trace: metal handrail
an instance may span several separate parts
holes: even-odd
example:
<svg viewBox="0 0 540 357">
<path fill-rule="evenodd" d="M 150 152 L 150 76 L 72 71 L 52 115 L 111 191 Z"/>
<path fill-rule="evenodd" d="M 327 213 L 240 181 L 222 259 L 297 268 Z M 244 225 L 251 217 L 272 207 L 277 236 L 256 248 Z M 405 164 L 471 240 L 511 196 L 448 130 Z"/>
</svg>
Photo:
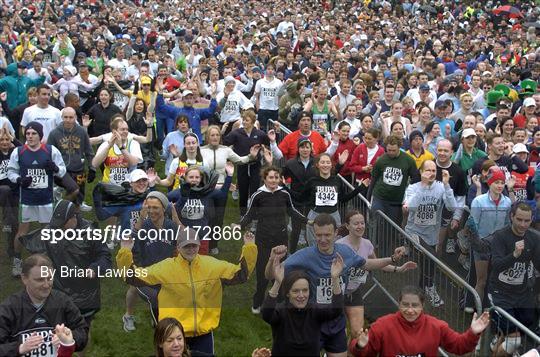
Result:
<svg viewBox="0 0 540 357">
<path fill-rule="evenodd" d="M 292 131 L 286 127 L 281 123 L 277 121 L 271 120 L 273 119 L 268 119 L 268 121 L 267 128 L 271 127 L 273 128 L 276 123 L 279 124 L 280 128 L 284 133 L 288 134 L 292 133 Z"/>
<path fill-rule="evenodd" d="M 500 307 L 495 305 L 490 306 L 490 311 L 495 311 L 500 314 L 506 319 L 516 326 L 536 343 L 536 345 L 540 345 L 540 336 L 537 335 L 507 312 L 507 311 Z"/>
<path fill-rule="evenodd" d="M 397 230 L 398 232 L 410 242 L 420 251 L 427 257 L 434 262 L 444 272 L 470 292 L 474 298 L 476 307 L 476 311 L 482 311 L 482 303 L 480 298 L 476 290 L 472 287 L 456 273 L 451 269 L 444 263 L 418 242 L 414 239 L 407 233 L 398 225 L 389 218 L 384 212 L 378 210 L 374 213 L 378 215 Z"/>
<path fill-rule="evenodd" d="M 362 194 L 358 193 L 357 195 L 360 199 L 366 206 L 370 211 L 371 209 L 371 204 Z M 352 190 L 353 190 L 356 188 L 340 174 L 336 175 L 339 177 L 344 184 Z"/>
</svg>

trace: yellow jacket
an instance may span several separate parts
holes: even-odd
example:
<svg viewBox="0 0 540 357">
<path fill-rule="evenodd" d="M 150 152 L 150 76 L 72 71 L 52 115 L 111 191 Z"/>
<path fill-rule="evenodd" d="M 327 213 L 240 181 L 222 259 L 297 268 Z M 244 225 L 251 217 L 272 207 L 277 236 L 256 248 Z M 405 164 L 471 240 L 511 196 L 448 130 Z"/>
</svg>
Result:
<svg viewBox="0 0 540 357">
<path fill-rule="evenodd" d="M 219 326 L 222 302 L 222 285 L 232 285 L 245 282 L 254 269 L 257 257 L 257 247 L 253 242 L 243 245 L 240 261 L 237 265 L 208 256 L 199 255 L 190 263 L 180 255 L 173 258 L 169 258 L 148 267 L 142 268 L 134 267 L 131 249 L 121 248 L 116 257 L 118 268 L 134 268 L 137 278 L 128 278 L 127 281 L 136 285 L 137 281 L 150 285 L 161 284 L 161 289 L 158 296 L 159 318 L 173 317 L 182 323 L 187 338 L 209 333 Z"/>
</svg>

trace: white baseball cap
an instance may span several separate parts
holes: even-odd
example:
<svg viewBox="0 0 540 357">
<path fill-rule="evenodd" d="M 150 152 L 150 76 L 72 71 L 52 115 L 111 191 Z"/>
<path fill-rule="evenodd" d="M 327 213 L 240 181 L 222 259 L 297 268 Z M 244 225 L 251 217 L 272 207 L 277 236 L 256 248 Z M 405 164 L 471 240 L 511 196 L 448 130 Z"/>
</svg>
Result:
<svg viewBox="0 0 540 357">
<path fill-rule="evenodd" d="M 142 179 L 148 179 L 146 172 L 140 169 L 136 169 L 130 173 L 130 181 L 131 183 L 136 182 Z"/>
<path fill-rule="evenodd" d="M 470 128 L 466 128 L 468 129 L 464 129 L 462 133 L 462 137 L 465 138 L 472 136 L 477 136 L 477 135 L 474 129 Z"/>
<path fill-rule="evenodd" d="M 526 98 L 523 102 L 523 106 L 525 107 L 534 106 L 536 107 L 536 103 L 534 99 L 531 97 Z"/>
<path fill-rule="evenodd" d="M 529 153 L 529 152 L 526 146 L 522 143 L 517 143 L 519 144 L 515 144 L 512 149 L 513 153 L 517 154 L 518 153 L 522 153 L 524 152 Z"/>
</svg>

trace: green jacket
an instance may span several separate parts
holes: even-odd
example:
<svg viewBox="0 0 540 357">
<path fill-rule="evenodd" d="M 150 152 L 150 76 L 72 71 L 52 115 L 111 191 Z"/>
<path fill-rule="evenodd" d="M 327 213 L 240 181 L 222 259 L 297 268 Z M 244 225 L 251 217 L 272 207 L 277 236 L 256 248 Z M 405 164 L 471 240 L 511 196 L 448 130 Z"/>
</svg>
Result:
<svg viewBox="0 0 540 357">
<path fill-rule="evenodd" d="M 302 97 L 297 89 L 298 82 L 290 82 L 286 87 L 286 93 L 281 98 L 279 102 L 279 122 L 286 124 L 293 124 L 293 118 L 291 118 L 291 111 L 301 111 L 304 103 Z"/>
<path fill-rule="evenodd" d="M 7 74 L 4 78 L 0 79 L 0 92 L 7 92 L 7 103 L 10 110 L 28 101 L 27 96 L 27 92 L 29 88 L 38 86 L 44 83 L 45 77 L 43 76 L 35 80 L 32 80 L 26 76 L 19 76 L 16 62 L 12 63 L 7 66 L 6 71 Z"/>
</svg>

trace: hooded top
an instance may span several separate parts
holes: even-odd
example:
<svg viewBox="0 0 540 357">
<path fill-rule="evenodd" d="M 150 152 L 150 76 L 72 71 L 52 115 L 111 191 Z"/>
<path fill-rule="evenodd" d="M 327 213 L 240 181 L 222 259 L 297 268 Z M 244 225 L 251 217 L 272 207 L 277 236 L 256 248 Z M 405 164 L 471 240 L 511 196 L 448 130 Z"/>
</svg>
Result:
<svg viewBox="0 0 540 357">
<path fill-rule="evenodd" d="M 27 92 L 29 88 L 38 86 L 44 83 L 45 79 L 45 75 L 33 80 L 24 75 L 19 77 L 17 66 L 17 63 L 12 63 L 7 66 L 6 71 L 7 74 L 4 78 L 0 79 L 0 92 L 7 92 L 7 103 L 10 110 L 12 110 L 19 105 L 26 103 L 28 101 L 27 96 Z"/>
</svg>

